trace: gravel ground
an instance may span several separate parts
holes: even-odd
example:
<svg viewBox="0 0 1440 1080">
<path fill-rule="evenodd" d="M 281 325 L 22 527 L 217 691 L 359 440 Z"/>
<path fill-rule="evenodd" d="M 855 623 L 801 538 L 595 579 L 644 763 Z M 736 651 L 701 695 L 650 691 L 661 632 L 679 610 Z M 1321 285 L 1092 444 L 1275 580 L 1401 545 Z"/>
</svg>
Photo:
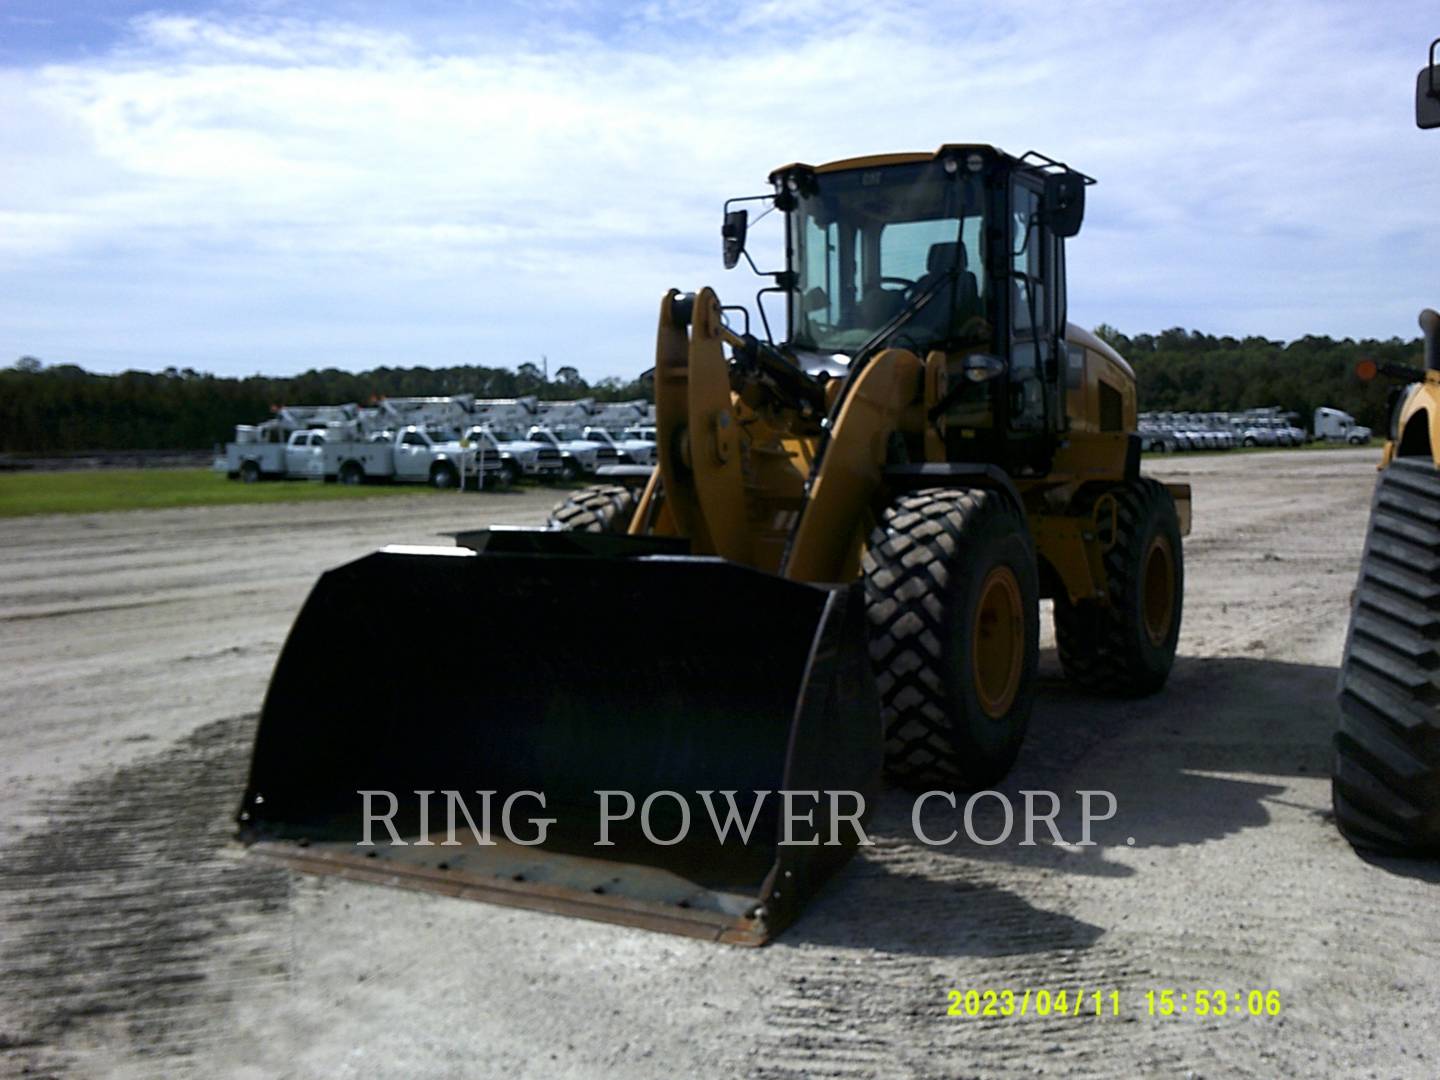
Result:
<svg viewBox="0 0 1440 1080">
<path fill-rule="evenodd" d="M 922 846 L 909 830 L 910 798 L 889 793 L 871 830 L 876 840 L 777 942 L 762 950 L 734 948 L 417 893 L 294 875 L 244 856 L 228 840 L 260 700 L 283 635 L 317 573 L 386 542 L 433 542 L 440 532 L 491 522 L 540 522 L 551 492 L 312 505 L 232 507 L 9 520 L 0 537 L 0 968 L 0 1074 L 65 1076 L 532 1077 L 1114 1075 L 1355 1075 L 1435 1077 L 1440 1071 L 1440 866 L 1358 858 L 1332 828 L 1327 772 L 1335 677 L 1374 475 L 1372 450 L 1158 460 L 1154 473 L 1195 485 L 1181 658 L 1164 693 L 1121 704 L 1077 695 L 1060 680 L 1048 629 L 1035 719 L 1020 766 L 1001 790 L 1052 788 L 1067 799 L 1061 830 L 1074 835 L 1078 789 L 1113 790 L 1120 812 L 1096 831 L 1097 848 Z M 1119 991 L 1121 1016 L 949 1018 L 949 989 Z M 1147 1016 L 1145 992 L 1278 989 L 1284 1009 L 1278 1018 Z"/>
</svg>

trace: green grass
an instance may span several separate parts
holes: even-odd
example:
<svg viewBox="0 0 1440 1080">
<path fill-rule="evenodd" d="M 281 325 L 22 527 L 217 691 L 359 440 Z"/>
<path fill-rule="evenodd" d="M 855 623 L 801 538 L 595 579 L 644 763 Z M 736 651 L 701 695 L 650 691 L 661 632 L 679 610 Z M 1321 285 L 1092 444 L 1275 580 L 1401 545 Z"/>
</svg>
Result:
<svg viewBox="0 0 1440 1080">
<path fill-rule="evenodd" d="M 417 484 L 349 486 L 311 481 L 269 481 L 247 485 L 206 468 L 150 469 L 98 469 L 67 471 L 0 472 L 0 518 L 52 513 L 80 513 L 212 505 L 360 499 L 408 494 L 450 495 Z"/>
</svg>

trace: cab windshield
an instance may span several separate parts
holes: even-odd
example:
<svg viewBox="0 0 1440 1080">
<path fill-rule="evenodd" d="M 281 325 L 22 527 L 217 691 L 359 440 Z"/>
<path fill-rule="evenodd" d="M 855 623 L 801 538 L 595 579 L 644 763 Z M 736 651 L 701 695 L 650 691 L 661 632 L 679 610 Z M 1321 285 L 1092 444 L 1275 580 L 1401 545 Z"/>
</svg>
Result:
<svg viewBox="0 0 1440 1080">
<path fill-rule="evenodd" d="M 895 344 L 919 349 L 957 337 L 985 337 L 989 332 L 978 319 L 987 309 L 988 284 L 984 272 L 984 185 L 980 175 L 963 171 L 951 174 L 937 161 L 815 175 L 813 188 L 800 194 L 790 225 L 798 284 L 791 305 L 790 343 L 817 351 L 853 353 L 917 297 L 938 286 L 931 300 L 900 329 Z M 954 269 L 960 271 L 954 283 L 941 284 Z"/>
</svg>

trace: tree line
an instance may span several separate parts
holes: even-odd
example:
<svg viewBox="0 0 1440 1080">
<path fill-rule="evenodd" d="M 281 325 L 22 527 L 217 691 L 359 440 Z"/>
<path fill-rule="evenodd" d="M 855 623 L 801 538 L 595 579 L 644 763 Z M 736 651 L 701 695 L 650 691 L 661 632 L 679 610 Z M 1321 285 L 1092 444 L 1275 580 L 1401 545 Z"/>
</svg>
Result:
<svg viewBox="0 0 1440 1080">
<path fill-rule="evenodd" d="M 11 368 L 0 370 L 0 451 L 23 453 L 147 449 L 203 449 L 231 440 L 236 424 L 257 424 L 281 404 L 368 404 L 381 397 L 436 396 L 469 393 L 489 399 L 533 395 L 550 400 L 592 397 L 600 401 L 647 399 L 653 394 L 648 380 L 608 378 L 589 384 L 573 366 L 561 366 L 548 378 L 537 364 L 521 364 L 514 370 L 473 365 L 438 368 L 383 367 L 357 373 L 335 369 L 313 370 L 291 377 L 221 377 L 188 369 L 169 368 L 159 373 L 129 371 L 115 375 L 96 374 L 70 364 L 48 366 L 34 357 L 24 357 Z"/>
<path fill-rule="evenodd" d="M 368 403 L 379 396 L 421 396 L 472 393 L 480 397 L 510 397 L 532 394 L 548 400 L 591 397 L 601 401 L 654 399 L 648 380 L 608 378 L 589 384 L 573 366 L 562 366 L 550 375 L 531 362 L 512 370 L 474 365 L 439 368 L 382 367 L 358 373 L 329 368 L 289 377 L 220 377 L 186 368 L 102 376 L 68 364 L 50 366 L 26 356 L 0 374 L 0 450 L 14 452 L 155 449 L 203 449 L 231 438 L 235 424 L 259 422 L 278 404 Z M 1219 412 L 1274 405 L 1298 414 L 1307 427 L 1317 406 L 1339 407 L 1379 433 L 1385 428 L 1388 382 L 1361 383 L 1352 372 L 1361 358 L 1418 366 L 1423 349 L 1419 340 L 1357 340 L 1307 336 L 1288 343 L 1259 337 L 1219 337 L 1178 328 L 1130 337 L 1105 324 L 1095 331 L 1132 363 L 1138 375 L 1140 409 L 1150 411 Z"/>
<path fill-rule="evenodd" d="M 1287 343 L 1259 337 L 1219 337 L 1178 328 L 1130 337 L 1105 324 L 1094 332 L 1123 355 L 1136 370 L 1141 411 L 1228 412 L 1276 405 L 1299 416 L 1301 426 L 1310 429 L 1315 408 L 1324 406 L 1342 409 L 1379 434 L 1385 430 L 1390 381 L 1382 378 L 1366 383 L 1354 376 L 1356 364 L 1364 358 L 1417 367 L 1424 361 L 1421 340 L 1337 340 L 1312 334 Z"/>
</svg>

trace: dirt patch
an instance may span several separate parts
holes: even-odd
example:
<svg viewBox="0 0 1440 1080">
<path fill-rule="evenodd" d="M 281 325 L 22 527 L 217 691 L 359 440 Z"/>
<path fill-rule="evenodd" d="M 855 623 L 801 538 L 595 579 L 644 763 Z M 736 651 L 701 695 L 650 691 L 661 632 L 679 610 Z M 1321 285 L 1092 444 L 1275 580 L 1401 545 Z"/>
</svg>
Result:
<svg viewBox="0 0 1440 1080">
<path fill-rule="evenodd" d="M 220 1021 L 234 996 L 284 982 L 288 966 L 283 937 L 254 933 L 253 922 L 285 909 L 293 888 L 291 875 L 238 856 L 228 843 L 256 718 L 252 714 L 209 723 L 162 754 L 56 796 L 50 808 L 51 825 L 9 846 L 0 859 L 0 999 L 6 1005 L 0 1027 L 0 1063 L 17 1072 L 95 1071 L 126 1057 L 151 1062 L 166 1076 L 228 1037 Z M 219 971 L 214 962 L 218 952 L 227 958 Z"/>
</svg>

